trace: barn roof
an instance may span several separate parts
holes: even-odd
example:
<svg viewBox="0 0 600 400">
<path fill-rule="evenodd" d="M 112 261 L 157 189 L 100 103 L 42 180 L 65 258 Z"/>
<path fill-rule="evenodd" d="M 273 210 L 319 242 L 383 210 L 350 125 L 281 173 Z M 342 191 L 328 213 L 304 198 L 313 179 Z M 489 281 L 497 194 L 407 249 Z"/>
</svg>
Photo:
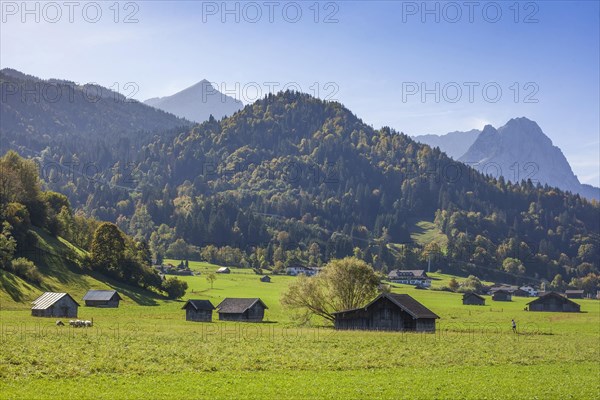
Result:
<svg viewBox="0 0 600 400">
<path fill-rule="evenodd" d="M 402 270 L 396 269 L 389 272 L 388 276 L 389 278 L 406 277 L 414 277 L 418 278 L 427 277 L 425 270 Z"/>
<path fill-rule="evenodd" d="M 122 300 L 122 299 L 116 290 L 89 290 L 83 298 L 84 301 L 111 301 L 116 294 L 116 300 Z"/>
<path fill-rule="evenodd" d="M 218 268 L 216 272 L 222 272 L 229 271 L 231 270 L 227 267 L 221 267 L 219 268 Z"/>
<path fill-rule="evenodd" d="M 230 314 L 236 314 L 245 312 L 253 306 L 259 301 L 265 309 L 269 309 L 260 298 L 225 298 L 217 307 L 219 313 Z"/>
<path fill-rule="evenodd" d="M 54 304 L 65 296 L 68 296 L 73 302 L 79 306 L 79 304 L 67 293 L 45 292 L 35 300 L 32 303 L 32 310 L 44 310 L 48 308 Z"/>
<path fill-rule="evenodd" d="M 527 305 L 540 302 L 544 302 L 547 299 L 551 298 L 555 298 L 559 299 L 564 303 L 572 303 L 578 305 L 577 303 L 556 292 L 549 292 L 545 294 L 530 302 L 526 303 Z"/>
<path fill-rule="evenodd" d="M 338 312 L 334 312 L 333 315 L 350 311 L 365 310 L 382 298 L 387 298 L 403 310 L 415 318 L 439 318 L 439 316 L 434 313 L 422 304 L 407 294 L 382 293 L 372 301 L 364 307 L 350 310 L 346 310 Z"/>
<path fill-rule="evenodd" d="M 584 290 L 565 290 L 565 294 L 583 294 L 584 292 Z"/>
<path fill-rule="evenodd" d="M 206 310 L 211 311 L 215 308 L 213 304 L 208 300 L 188 300 L 181 309 L 185 309 L 190 306 L 194 308 L 196 310 Z"/>
<path fill-rule="evenodd" d="M 468 292 L 463 294 L 463 299 L 467 297 L 473 296 L 480 299 L 481 300 L 486 300 L 483 297 L 475 293 L 471 292 Z"/>
</svg>

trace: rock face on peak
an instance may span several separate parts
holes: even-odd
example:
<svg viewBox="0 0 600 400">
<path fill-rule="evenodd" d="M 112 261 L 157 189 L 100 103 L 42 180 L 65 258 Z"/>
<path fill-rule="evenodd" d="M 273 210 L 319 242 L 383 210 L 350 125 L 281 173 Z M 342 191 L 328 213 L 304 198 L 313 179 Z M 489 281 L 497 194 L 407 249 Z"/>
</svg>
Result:
<svg viewBox="0 0 600 400">
<path fill-rule="evenodd" d="M 427 134 L 425 135 L 414 136 L 413 139 L 421 143 L 429 145 L 431 147 L 438 147 L 449 156 L 456 160 L 462 156 L 476 140 L 481 131 L 476 129 L 464 132 L 457 131 L 442 135 Z"/>
<path fill-rule="evenodd" d="M 175 115 L 192 121 L 201 122 L 208 120 L 212 114 L 217 120 L 231 115 L 243 108 L 243 103 L 234 98 L 221 93 L 208 81 L 205 79 L 173 95 L 159 98 L 152 98 L 145 101 L 144 103 L 150 106 L 166 111 Z"/>
<path fill-rule="evenodd" d="M 522 117 L 512 119 L 503 126 L 497 129 L 488 124 L 467 151 L 458 160 L 472 166 L 481 172 L 497 177 L 501 176 L 512 182 L 518 182 L 529 179 L 534 183 L 545 184 L 576 193 L 588 198 L 600 199 L 600 189 L 581 184 L 571 168 L 567 160 L 560 149 L 553 145 L 552 141 L 543 132 L 537 123 L 526 118 Z"/>
</svg>

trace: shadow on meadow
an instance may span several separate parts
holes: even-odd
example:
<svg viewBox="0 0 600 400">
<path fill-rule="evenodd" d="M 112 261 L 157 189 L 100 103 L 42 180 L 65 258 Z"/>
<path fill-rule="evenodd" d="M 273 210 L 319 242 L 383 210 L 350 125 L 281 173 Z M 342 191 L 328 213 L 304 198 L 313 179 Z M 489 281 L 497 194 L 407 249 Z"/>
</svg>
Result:
<svg viewBox="0 0 600 400">
<path fill-rule="evenodd" d="M 0 270 L 0 290 L 5 291 L 15 302 L 19 302 L 24 301 L 25 297 L 21 290 L 19 283 L 14 275 L 10 273 Z"/>
</svg>

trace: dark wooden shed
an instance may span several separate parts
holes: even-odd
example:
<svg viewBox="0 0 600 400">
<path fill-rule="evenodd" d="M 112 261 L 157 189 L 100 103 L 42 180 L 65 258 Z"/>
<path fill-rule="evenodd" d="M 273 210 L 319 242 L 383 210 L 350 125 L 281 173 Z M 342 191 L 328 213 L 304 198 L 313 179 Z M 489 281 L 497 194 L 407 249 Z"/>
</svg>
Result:
<svg viewBox="0 0 600 400">
<path fill-rule="evenodd" d="M 77 318 L 79 304 L 67 293 L 46 292 L 32 302 L 32 316 L 43 317 Z"/>
<path fill-rule="evenodd" d="M 485 305 L 485 298 L 475 293 L 470 292 L 468 293 L 464 293 L 462 299 L 463 306 L 464 305 Z"/>
<path fill-rule="evenodd" d="M 512 297 L 511 293 L 505 290 L 496 290 L 492 295 L 492 300 L 495 301 L 508 301 L 506 302 L 512 301 Z"/>
<path fill-rule="evenodd" d="M 370 330 L 435 332 L 435 320 L 439 318 L 436 314 L 407 294 L 400 294 L 385 293 L 381 294 L 364 307 L 355 309 L 342 311 L 334 313 L 335 321 L 334 323 L 335 329 L 344 330 Z"/>
<path fill-rule="evenodd" d="M 207 322 L 212 322 L 212 312 L 215 308 L 213 304 L 208 300 L 188 300 L 181 309 L 186 309 L 186 321 Z"/>
<path fill-rule="evenodd" d="M 565 293 L 566 297 L 570 299 L 583 299 L 584 297 L 584 290 L 566 290 Z"/>
<path fill-rule="evenodd" d="M 531 311 L 564 312 L 580 312 L 580 305 L 556 292 L 550 292 L 528 303 L 527 302 L 528 310 Z"/>
<path fill-rule="evenodd" d="M 119 303 L 122 299 L 116 290 L 89 290 L 83 298 L 86 306 L 92 307 L 115 308 L 119 307 Z"/>
<path fill-rule="evenodd" d="M 270 276 L 266 275 L 265 275 L 260 278 L 260 281 L 266 283 L 270 283 L 271 281 L 271 280 Z"/>
<path fill-rule="evenodd" d="M 264 315 L 264 311 L 268 308 L 260 298 L 226 298 L 216 307 L 219 314 L 219 320 L 230 321 L 258 322 L 262 322 Z"/>
</svg>

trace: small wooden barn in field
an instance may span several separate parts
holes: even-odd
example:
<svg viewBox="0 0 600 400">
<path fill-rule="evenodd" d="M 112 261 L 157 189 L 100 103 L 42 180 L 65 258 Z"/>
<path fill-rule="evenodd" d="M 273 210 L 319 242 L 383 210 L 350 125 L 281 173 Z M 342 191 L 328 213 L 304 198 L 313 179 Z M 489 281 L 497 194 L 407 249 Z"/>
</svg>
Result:
<svg viewBox="0 0 600 400">
<path fill-rule="evenodd" d="M 208 300 L 188 300 L 181 309 L 186 309 L 186 321 L 207 322 L 212 322 L 212 312 L 215 308 L 212 303 Z"/>
<path fill-rule="evenodd" d="M 584 290 L 566 290 L 565 293 L 566 297 L 570 299 L 583 299 L 584 297 Z"/>
<path fill-rule="evenodd" d="M 495 301 L 505 301 L 509 302 L 512 301 L 512 297 L 511 293 L 505 290 L 498 290 L 492 293 L 492 300 Z"/>
<path fill-rule="evenodd" d="M 550 292 L 528 303 L 527 302 L 528 311 L 536 311 L 559 312 L 580 312 L 580 305 L 556 292 Z"/>
<path fill-rule="evenodd" d="M 78 310 L 79 304 L 67 293 L 46 292 L 32 302 L 32 316 L 45 317 L 77 318 Z"/>
<path fill-rule="evenodd" d="M 116 290 L 89 290 L 83 298 L 86 306 L 92 307 L 115 308 L 119 307 L 119 303 L 122 299 Z"/>
<path fill-rule="evenodd" d="M 464 293 L 462 299 L 463 306 L 464 305 L 485 305 L 485 298 L 475 293 L 470 292 L 468 293 Z"/>
<path fill-rule="evenodd" d="M 407 294 L 401 294 L 383 293 L 365 306 L 360 308 L 333 313 L 335 318 L 334 324 L 335 329 L 344 330 L 369 330 L 404 331 L 435 332 L 435 320 L 439 318 L 436 314 Z"/>
<path fill-rule="evenodd" d="M 264 311 L 268 308 L 260 298 L 226 298 L 216 307 L 219 314 L 219 320 L 232 321 L 257 322 L 262 322 L 264 315 Z"/>
<path fill-rule="evenodd" d="M 216 273 L 221 274 L 229 274 L 231 272 L 229 268 L 227 267 L 221 267 L 217 269 Z"/>
<path fill-rule="evenodd" d="M 271 281 L 271 280 L 270 276 L 266 275 L 265 275 L 260 278 L 260 281 L 266 283 L 270 283 Z"/>
</svg>

